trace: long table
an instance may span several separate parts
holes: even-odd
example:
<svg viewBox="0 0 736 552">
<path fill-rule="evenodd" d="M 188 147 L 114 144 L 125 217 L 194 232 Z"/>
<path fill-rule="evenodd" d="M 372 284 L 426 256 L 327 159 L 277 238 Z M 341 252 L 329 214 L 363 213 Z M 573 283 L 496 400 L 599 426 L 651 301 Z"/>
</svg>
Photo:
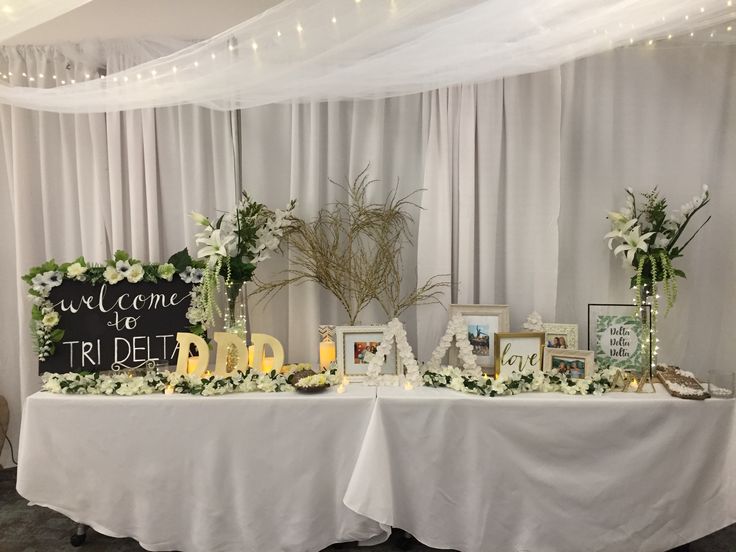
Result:
<svg viewBox="0 0 736 552">
<path fill-rule="evenodd" d="M 385 533 L 377 523 L 348 509 L 342 503 L 375 403 L 375 388 L 350 385 L 343 394 L 252 393 L 211 397 L 153 395 L 132 397 L 35 394 L 27 399 L 22 422 L 17 491 L 30 502 L 53 509 L 110 536 L 134 538 L 150 551 L 253 552 L 305 552 L 321 550 L 334 542 L 364 540 Z"/>
<path fill-rule="evenodd" d="M 394 527 L 405 529 L 426 545 L 469 552 L 506 551 L 523 552 L 660 552 L 696 539 L 736 521 L 736 400 L 687 401 L 671 398 L 659 387 L 656 395 L 614 393 L 601 397 L 572 397 L 559 394 L 529 394 L 491 399 L 460 394 L 446 389 L 374 388 L 351 384 L 343 395 L 254 394 L 204 398 L 176 396 L 118 397 L 59 396 L 40 393 L 28 398 L 22 424 L 17 491 L 31 502 L 52 508 L 107 535 L 134 537 L 147 550 L 312 552 L 338 541 L 380 541 Z"/>
</svg>

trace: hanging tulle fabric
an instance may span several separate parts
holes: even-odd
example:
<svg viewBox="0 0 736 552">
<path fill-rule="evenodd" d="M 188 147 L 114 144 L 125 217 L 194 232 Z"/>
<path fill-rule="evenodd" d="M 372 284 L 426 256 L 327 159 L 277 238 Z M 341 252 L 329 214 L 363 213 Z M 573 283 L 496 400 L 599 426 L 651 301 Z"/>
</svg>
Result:
<svg viewBox="0 0 736 552">
<path fill-rule="evenodd" d="M 218 35 L 174 53 L 114 74 L 88 70 L 89 78 L 55 87 L 0 86 L 0 102 L 33 109 L 75 113 L 111 111 L 192 103 L 220 110 L 238 109 L 279 102 L 332 100 L 348 98 L 379 98 L 409 94 L 460 83 L 473 83 L 542 70 L 578 58 L 646 40 L 699 33 L 734 18 L 733 0 L 533 0 L 521 3 L 515 0 L 288 0 Z M 9 81 L 0 75 L 0 83 Z"/>
</svg>

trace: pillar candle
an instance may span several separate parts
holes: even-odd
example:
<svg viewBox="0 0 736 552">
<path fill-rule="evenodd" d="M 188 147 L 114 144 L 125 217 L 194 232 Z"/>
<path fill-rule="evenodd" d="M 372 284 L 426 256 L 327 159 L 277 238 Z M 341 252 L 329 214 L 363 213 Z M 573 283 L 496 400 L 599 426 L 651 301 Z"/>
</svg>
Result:
<svg viewBox="0 0 736 552">
<path fill-rule="evenodd" d="M 330 340 L 320 342 L 319 352 L 320 366 L 321 369 L 324 370 L 328 369 L 330 364 L 336 359 L 336 343 Z"/>
</svg>

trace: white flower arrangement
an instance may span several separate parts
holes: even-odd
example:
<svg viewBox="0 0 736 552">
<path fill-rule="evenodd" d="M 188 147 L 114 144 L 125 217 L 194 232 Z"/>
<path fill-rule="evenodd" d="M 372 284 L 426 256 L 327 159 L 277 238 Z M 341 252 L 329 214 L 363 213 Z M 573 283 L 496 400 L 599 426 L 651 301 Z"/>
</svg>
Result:
<svg viewBox="0 0 736 552">
<path fill-rule="evenodd" d="M 323 372 L 321 373 L 316 373 L 312 375 L 301 378 L 294 383 L 294 387 L 305 389 L 316 387 L 337 385 L 341 382 L 341 378 L 335 373 L 329 373 Z"/>
<path fill-rule="evenodd" d="M 241 199 L 233 210 L 212 221 L 202 214 L 195 212 L 191 213 L 192 219 L 202 230 L 196 234 L 196 243 L 200 245 L 197 255 L 206 265 L 202 275 L 198 277 L 201 290 L 197 308 L 204 311 L 197 311 L 195 316 L 208 326 L 219 312 L 215 296 L 220 287 L 219 276 L 224 276 L 228 290 L 229 316 L 233 316 L 236 298 L 244 284 L 252 279 L 254 271 L 259 263 L 266 260 L 278 249 L 284 233 L 292 224 L 291 212 L 295 209 L 296 202 L 292 200 L 285 210 L 277 209 L 273 212 L 264 205 L 253 200 L 247 193 L 243 192 Z"/>
<path fill-rule="evenodd" d="M 171 258 L 179 256 L 184 260 L 188 259 L 189 263 L 180 272 L 172 262 L 157 264 L 145 264 L 130 257 L 126 252 L 118 250 L 113 258 L 101 264 L 90 264 L 82 256 L 69 263 L 57 264 L 53 259 L 31 269 L 21 278 L 29 285 L 28 298 L 32 305 L 32 333 L 35 349 L 41 362 L 55 353 L 56 345 L 63 339 L 64 330 L 58 327 L 60 320 L 60 315 L 49 298 L 51 291 L 66 281 L 85 281 L 94 285 L 104 283 L 114 285 L 124 280 L 134 284 L 143 281 L 155 283 L 159 280 L 172 281 L 177 271 L 184 282 L 196 284 L 202 280 L 202 266 L 191 266 L 198 263 L 191 260 L 185 250 Z M 202 321 L 195 316 L 188 316 L 194 333 L 203 334 Z M 196 303 L 194 294 L 192 304 Z"/>
<path fill-rule="evenodd" d="M 438 370 L 444 357 L 452 343 L 453 336 L 459 352 L 458 357 L 467 375 L 481 377 L 481 370 L 476 361 L 472 346 L 469 341 L 467 323 L 461 313 L 457 313 L 453 318 L 449 320 L 446 330 L 438 345 L 433 352 L 430 359 L 425 365 L 425 370 L 434 371 Z"/>
<path fill-rule="evenodd" d="M 414 386 L 421 384 L 421 375 L 417 361 L 407 340 L 407 336 L 404 326 L 397 317 L 387 324 L 382 340 L 377 349 L 376 353 L 369 357 L 366 382 L 372 385 L 389 384 L 394 385 L 398 384 L 398 378 L 381 374 L 381 367 L 386 357 L 390 352 L 393 343 L 395 342 L 399 359 L 406 372 L 405 378 L 408 383 Z"/>
<path fill-rule="evenodd" d="M 527 319 L 523 324 L 524 330 L 531 332 L 544 332 L 544 325 L 542 317 L 538 312 L 534 311 L 528 315 Z"/>
<path fill-rule="evenodd" d="M 460 392 L 491 397 L 509 395 L 515 395 L 526 392 L 560 392 L 572 395 L 591 395 L 600 396 L 610 390 L 616 370 L 610 369 L 596 372 L 588 379 L 572 379 L 560 374 L 557 370 L 543 371 L 538 368 L 529 367 L 519 372 L 513 372 L 509 375 L 493 378 L 484 375 L 479 377 L 470 375 L 456 367 L 443 366 L 438 369 L 426 371 L 423 377 L 424 386 L 433 387 L 447 387 Z"/>
</svg>

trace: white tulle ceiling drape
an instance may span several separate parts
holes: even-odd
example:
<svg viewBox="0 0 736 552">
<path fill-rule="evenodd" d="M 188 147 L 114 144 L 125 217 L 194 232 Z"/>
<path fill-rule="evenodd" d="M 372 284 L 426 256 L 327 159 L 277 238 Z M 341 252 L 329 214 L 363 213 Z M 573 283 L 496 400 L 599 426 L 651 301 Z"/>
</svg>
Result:
<svg viewBox="0 0 736 552">
<path fill-rule="evenodd" d="M 195 104 L 219 110 L 241 109 L 278 102 L 335 100 L 349 98 L 379 98 L 410 94 L 460 83 L 480 82 L 546 69 L 571 60 L 629 44 L 681 35 L 701 39 L 702 31 L 735 19 L 733 0 L 536 0 L 520 3 L 515 0 L 288 0 L 218 35 L 164 57 L 107 76 L 105 67 L 84 67 L 85 80 L 63 83 L 62 87 L 44 77 L 28 76 L 26 86 L 0 86 L 0 102 L 30 109 L 71 113 L 101 112 L 189 104 Z M 84 3 L 58 0 L 57 11 Z M 13 82 L 12 75 L 2 74 L 0 82 Z M 38 1 L 26 4 L 52 4 Z"/>
</svg>

